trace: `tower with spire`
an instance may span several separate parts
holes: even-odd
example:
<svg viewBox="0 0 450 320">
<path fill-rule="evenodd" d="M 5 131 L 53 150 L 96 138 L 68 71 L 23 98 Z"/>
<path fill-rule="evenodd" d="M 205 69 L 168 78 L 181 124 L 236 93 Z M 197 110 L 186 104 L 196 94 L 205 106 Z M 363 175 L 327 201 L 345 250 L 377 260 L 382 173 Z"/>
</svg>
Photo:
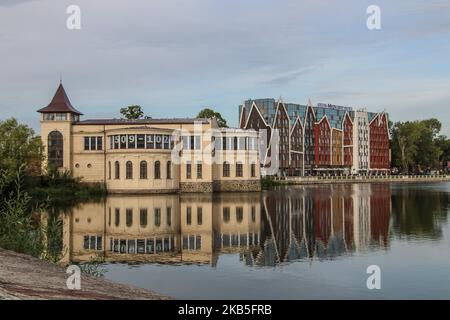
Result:
<svg viewBox="0 0 450 320">
<path fill-rule="evenodd" d="M 41 137 L 45 152 L 45 160 L 43 163 L 44 171 L 49 165 L 54 166 L 62 170 L 72 170 L 71 165 L 71 149 L 72 145 L 71 138 L 72 124 L 78 122 L 82 113 L 73 107 L 60 80 L 59 85 L 51 101 L 47 106 L 36 111 L 40 113 Z"/>
</svg>

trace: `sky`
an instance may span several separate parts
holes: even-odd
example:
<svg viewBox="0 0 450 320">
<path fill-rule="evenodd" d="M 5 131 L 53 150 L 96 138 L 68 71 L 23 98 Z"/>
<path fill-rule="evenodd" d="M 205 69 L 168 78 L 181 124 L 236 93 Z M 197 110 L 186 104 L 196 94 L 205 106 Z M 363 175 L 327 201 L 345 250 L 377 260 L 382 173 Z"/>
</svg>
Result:
<svg viewBox="0 0 450 320">
<path fill-rule="evenodd" d="M 450 136 L 450 0 L 441 0 L 220 0 L 0 0 L 0 120 L 14 117 L 39 131 L 38 109 L 49 103 L 61 79 L 73 106 L 85 114 L 84 119 L 120 117 L 119 108 L 136 103 L 142 106 L 146 114 L 155 118 L 194 117 L 204 106 L 212 107 L 221 113 L 231 126 L 238 126 L 238 105 L 248 98 L 281 98 L 286 102 L 306 104 L 310 97 L 314 105 L 319 102 L 367 109 L 374 112 L 386 110 L 393 122 L 437 117 L 443 124 L 443 133 Z M 381 8 L 381 30 L 367 29 L 367 6 L 375 4 Z M 78 5 L 81 11 L 81 29 L 71 30 L 65 25 L 69 16 L 66 12 L 68 5 Z"/>
</svg>

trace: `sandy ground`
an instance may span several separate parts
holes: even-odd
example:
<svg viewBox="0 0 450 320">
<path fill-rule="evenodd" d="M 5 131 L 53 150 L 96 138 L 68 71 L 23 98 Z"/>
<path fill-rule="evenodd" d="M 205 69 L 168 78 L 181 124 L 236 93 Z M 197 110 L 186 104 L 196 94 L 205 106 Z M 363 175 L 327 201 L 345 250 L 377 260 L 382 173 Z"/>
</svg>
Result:
<svg viewBox="0 0 450 320">
<path fill-rule="evenodd" d="M 60 266 L 25 255 L 0 249 L 0 300 L 5 299 L 77 299 L 77 300 L 92 299 L 108 300 L 113 299 L 148 299 L 165 300 L 170 298 L 156 293 L 126 285 L 118 284 L 105 279 L 82 274 L 81 279 L 81 290 L 71 290 L 67 289 L 66 281 L 69 276 L 66 272 L 66 269 Z"/>
</svg>

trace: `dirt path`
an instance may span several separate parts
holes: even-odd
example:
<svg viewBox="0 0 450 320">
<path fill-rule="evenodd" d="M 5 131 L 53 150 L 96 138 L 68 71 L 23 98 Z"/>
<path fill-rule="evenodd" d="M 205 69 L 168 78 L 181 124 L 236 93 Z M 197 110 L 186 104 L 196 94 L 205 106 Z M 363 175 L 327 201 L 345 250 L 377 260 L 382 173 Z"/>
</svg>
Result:
<svg viewBox="0 0 450 320">
<path fill-rule="evenodd" d="M 169 297 L 163 296 L 156 293 L 126 285 L 118 284 L 102 278 L 98 278 L 82 274 L 81 279 L 81 290 L 68 290 L 66 284 L 67 278 L 66 269 L 57 265 L 25 255 L 0 249 L 0 300 L 5 299 L 112 299 L 169 299 Z"/>
</svg>

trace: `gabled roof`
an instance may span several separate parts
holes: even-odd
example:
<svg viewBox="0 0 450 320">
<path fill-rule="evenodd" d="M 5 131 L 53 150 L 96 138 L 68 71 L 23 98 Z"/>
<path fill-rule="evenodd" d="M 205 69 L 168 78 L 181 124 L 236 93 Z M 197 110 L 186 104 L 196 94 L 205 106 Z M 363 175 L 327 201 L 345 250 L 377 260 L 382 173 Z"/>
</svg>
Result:
<svg viewBox="0 0 450 320">
<path fill-rule="evenodd" d="M 52 100 L 49 105 L 43 108 L 38 110 L 37 112 L 44 113 L 62 112 L 66 112 L 78 115 L 83 115 L 80 111 L 76 110 L 71 104 L 69 98 L 68 98 L 63 86 L 62 83 L 60 83 L 54 96 Z"/>
</svg>

